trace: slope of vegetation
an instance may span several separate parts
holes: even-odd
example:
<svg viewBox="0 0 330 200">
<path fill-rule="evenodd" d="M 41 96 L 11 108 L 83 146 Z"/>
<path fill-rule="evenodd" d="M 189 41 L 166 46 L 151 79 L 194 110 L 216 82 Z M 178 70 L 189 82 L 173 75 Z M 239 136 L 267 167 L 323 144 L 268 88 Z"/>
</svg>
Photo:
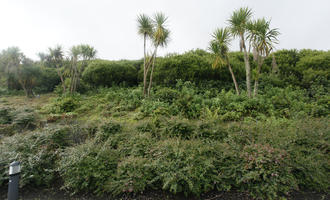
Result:
<svg viewBox="0 0 330 200">
<path fill-rule="evenodd" d="M 62 47 L 50 48 L 48 52 L 39 54 L 41 61 L 33 61 L 25 57 L 16 46 L 2 51 L 0 59 L 0 188 L 8 187 L 8 163 L 18 159 L 22 164 L 21 187 L 50 188 L 55 184 L 62 185 L 61 189 L 74 193 L 91 193 L 98 195 L 120 196 L 127 194 L 139 194 L 149 191 L 163 191 L 197 197 L 212 191 L 237 191 L 246 192 L 254 199 L 277 199 L 289 197 L 295 191 L 314 191 L 328 193 L 330 188 L 329 129 L 330 96 L 329 92 L 330 52 L 313 50 L 281 50 L 273 52 L 273 47 L 277 41 L 278 29 L 270 29 L 270 22 L 264 19 L 251 20 L 251 10 L 243 8 L 234 12 L 229 21 L 231 27 L 215 29 L 209 48 L 210 52 L 198 49 L 179 54 L 171 54 L 157 58 L 157 49 L 167 45 L 170 32 L 167 27 L 167 17 L 160 12 L 151 18 L 145 15 L 138 16 L 139 32 L 145 42 L 153 43 L 151 56 L 145 53 L 144 59 L 133 61 L 128 60 L 112 61 L 96 59 L 96 50 L 88 45 L 73 46 L 66 60 Z M 229 52 L 229 44 L 233 36 L 240 38 L 241 52 Z M 252 52 L 244 45 L 250 45 Z"/>
</svg>

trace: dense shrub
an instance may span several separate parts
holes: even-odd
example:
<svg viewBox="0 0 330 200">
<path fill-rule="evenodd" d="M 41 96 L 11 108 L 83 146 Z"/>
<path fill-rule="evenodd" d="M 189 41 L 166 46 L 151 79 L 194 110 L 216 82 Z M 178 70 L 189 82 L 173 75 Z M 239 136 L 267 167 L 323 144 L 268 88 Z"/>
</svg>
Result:
<svg viewBox="0 0 330 200">
<path fill-rule="evenodd" d="M 166 125 L 165 134 L 166 136 L 173 137 L 178 137 L 182 139 L 191 139 L 193 136 L 195 132 L 196 127 L 193 125 L 187 122 L 188 121 L 172 120 L 174 121 L 170 122 Z"/>
<path fill-rule="evenodd" d="M 80 106 L 80 97 L 79 95 L 76 95 L 72 96 L 61 96 L 57 97 L 52 100 L 51 104 L 47 105 L 44 107 L 43 108 L 44 112 L 56 114 L 72 112 Z"/>
<path fill-rule="evenodd" d="M 98 132 L 97 137 L 96 135 L 98 141 L 105 141 L 110 137 L 119 132 L 121 132 L 122 128 L 121 124 L 115 122 L 109 121 L 111 122 L 107 122 L 101 126 L 101 130 Z"/>
<path fill-rule="evenodd" d="M 9 108 L 0 108 L 0 124 L 10 124 L 12 121 L 13 120 L 11 115 L 10 110 Z"/>
<path fill-rule="evenodd" d="M 12 123 L 15 127 L 16 128 L 20 130 L 25 129 L 30 129 L 30 130 L 35 128 L 36 126 L 36 115 L 33 111 L 33 110 L 26 108 L 22 108 L 24 109 L 18 110 L 14 113 L 14 117 L 15 116 Z"/>
<path fill-rule="evenodd" d="M 219 183 L 218 172 L 213 162 L 217 159 L 214 155 L 216 151 L 214 147 L 195 140 L 185 141 L 174 139 L 164 140 L 157 143 L 152 150 L 153 165 L 156 169 L 156 176 L 152 182 L 160 182 L 160 186 L 163 190 L 167 190 L 173 193 L 179 193 L 200 195 L 202 193 L 214 189 L 216 184 Z"/>
<path fill-rule="evenodd" d="M 4 125 L 0 128 L 0 134 L 10 135 L 16 131 L 28 130 L 32 130 L 36 128 L 37 124 L 37 118 L 36 114 L 33 110 L 26 107 L 25 107 L 14 110 L 13 108 L 0 108 L 0 125 Z"/>
<path fill-rule="evenodd" d="M 108 147 L 101 144 L 95 144 L 92 142 L 88 142 L 72 148 L 68 148 L 61 155 L 61 159 L 59 162 L 59 172 L 64 182 L 64 187 L 76 191 L 74 192 L 83 191 L 89 191 L 98 194 L 102 194 L 105 189 L 105 184 L 113 179 L 115 173 L 117 168 L 118 159 L 118 155 L 115 151 Z"/>
<path fill-rule="evenodd" d="M 239 156 L 242 160 L 240 168 L 241 171 L 235 175 L 241 174 L 241 176 L 236 176 L 237 182 L 242 185 L 241 187 L 249 191 L 255 197 L 262 197 L 266 199 L 274 199 L 278 197 L 278 195 L 288 194 L 289 191 L 297 188 L 296 183 L 294 178 L 288 161 L 289 157 L 287 152 L 284 150 L 274 148 L 267 144 L 252 144 L 245 146 Z"/>
<path fill-rule="evenodd" d="M 112 194 L 117 195 L 124 193 L 137 193 L 145 191 L 150 188 L 158 188 L 152 185 L 155 181 L 154 166 L 150 164 L 147 158 L 130 156 L 125 158 L 120 162 L 119 161 L 116 174 L 113 180 L 109 180 L 106 184 L 106 191 L 110 191 Z"/>
<path fill-rule="evenodd" d="M 60 83 L 60 78 L 55 68 L 52 68 L 45 67 L 41 68 L 41 73 L 39 79 L 38 77 L 37 85 L 35 89 L 36 93 L 43 93 L 50 92 L 54 91 L 55 87 Z"/>
<path fill-rule="evenodd" d="M 133 65 L 128 62 L 111 61 L 101 60 L 97 60 L 90 63 L 83 73 L 82 78 L 86 83 L 96 87 L 102 86 L 105 87 L 109 87 L 115 85 L 123 84 L 130 85 L 137 85 L 137 69 Z"/>
<path fill-rule="evenodd" d="M 8 181 L 8 165 L 15 160 L 21 161 L 22 170 L 21 173 L 21 186 L 31 185 L 32 186 L 52 185 L 57 178 L 56 173 L 56 167 L 55 162 L 59 156 L 60 150 L 69 145 L 69 141 L 68 138 L 70 133 L 68 129 L 64 128 L 59 129 L 46 129 L 42 131 L 23 135 L 21 134 L 17 134 L 11 137 L 4 138 L 0 144 L 0 187 L 9 182 Z"/>
<path fill-rule="evenodd" d="M 220 88 L 234 88 L 231 75 L 227 68 L 228 67 L 224 67 L 215 69 L 212 68 L 212 58 L 211 54 L 205 51 L 200 49 L 189 51 L 183 54 L 170 54 L 164 57 L 158 58 L 157 57 L 153 79 L 156 84 L 170 86 L 174 86 L 178 79 L 185 81 L 189 81 L 198 84 L 198 85 L 203 84 L 206 82 L 213 81 L 217 82 L 216 86 Z M 229 55 L 230 62 L 232 66 L 236 79 L 240 83 L 245 81 L 245 77 L 244 58 L 243 53 L 237 52 L 230 52 Z M 139 80 L 142 80 L 143 76 L 143 69 L 140 69 L 139 74 Z M 251 61 L 251 67 L 254 68 L 255 64 Z M 251 60 L 253 60 L 251 55 Z"/>
</svg>

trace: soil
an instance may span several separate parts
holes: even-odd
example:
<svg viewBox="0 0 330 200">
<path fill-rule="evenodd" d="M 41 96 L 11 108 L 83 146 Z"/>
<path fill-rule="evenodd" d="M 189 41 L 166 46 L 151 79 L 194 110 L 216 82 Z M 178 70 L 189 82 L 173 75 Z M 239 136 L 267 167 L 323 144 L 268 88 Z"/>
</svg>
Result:
<svg viewBox="0 0 330 200">
<path fill-rule="evenodd" d="M 250 200 L 254 199 L 246 193 L 234 191 L 232 192 L 223 192 L 215 191 L 207 193 L 199 197 L 190 196 L 186 197 L 182 194 L 173 195 L 167 192 L 159 191 L 152 191 L 140 194 L 129 194 L 120 196 L 115 198 L 109 195 L 105 195 L 101 197 L 96 196 L 92 194 L 87 193 L 87 194 L 82 193 L 80 194 L 70 195 L 70 192 L 63 191 L 56 187 L 52 189 L 39 189 L 27 188 L 20 190 L 20 199 L 25 200 L 84 200 L 148 200 L 207 200 Z M 330 200 L 330 194 L 323 193 L 319 193 L 310 191 L 309 192 L 305 191 L 306 192 L 294 192 L 290 194 L 287 198 L 291 200 Z M 3 200 L 7 199 L 7 190 L 4 188 L 0 188 L 0 199 Z"/>
</svg>

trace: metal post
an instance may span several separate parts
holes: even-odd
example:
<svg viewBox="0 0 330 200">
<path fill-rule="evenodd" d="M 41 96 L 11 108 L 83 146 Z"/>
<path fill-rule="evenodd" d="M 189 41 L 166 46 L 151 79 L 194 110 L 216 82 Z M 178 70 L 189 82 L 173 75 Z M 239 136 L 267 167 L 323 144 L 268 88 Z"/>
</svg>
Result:
<svg viewBox="0 0 330 200">
<path fill-rule="evenodd" d="M 20 162 L 16 161 L 15 161 L 11 163 L 9 169 L 9 177 L 8 194 L 8 200 L 18 200 L 18 196 L 19 182 L 20 173 L 21 169 Z"/>
</svg>

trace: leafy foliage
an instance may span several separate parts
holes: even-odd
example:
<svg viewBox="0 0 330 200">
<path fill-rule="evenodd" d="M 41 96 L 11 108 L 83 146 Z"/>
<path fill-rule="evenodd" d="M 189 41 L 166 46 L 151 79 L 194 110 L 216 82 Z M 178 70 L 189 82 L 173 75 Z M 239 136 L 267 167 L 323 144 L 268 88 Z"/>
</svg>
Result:
<svg viewBox="0 0 330 200">
<path fill-rule="evenodd" d="M 109 87 L 115 85 L 124 84 L 129 85 L 133 85 L 137 83 L 137 73 L 136 69 L 133 65 L 128 62 L 114 62 L 102 60 L 98 60 L 91 62 L 83 73 L 82 78 L 86 83 L 97 87 L 101 86 L 105 87 Z"/>
</svg>

